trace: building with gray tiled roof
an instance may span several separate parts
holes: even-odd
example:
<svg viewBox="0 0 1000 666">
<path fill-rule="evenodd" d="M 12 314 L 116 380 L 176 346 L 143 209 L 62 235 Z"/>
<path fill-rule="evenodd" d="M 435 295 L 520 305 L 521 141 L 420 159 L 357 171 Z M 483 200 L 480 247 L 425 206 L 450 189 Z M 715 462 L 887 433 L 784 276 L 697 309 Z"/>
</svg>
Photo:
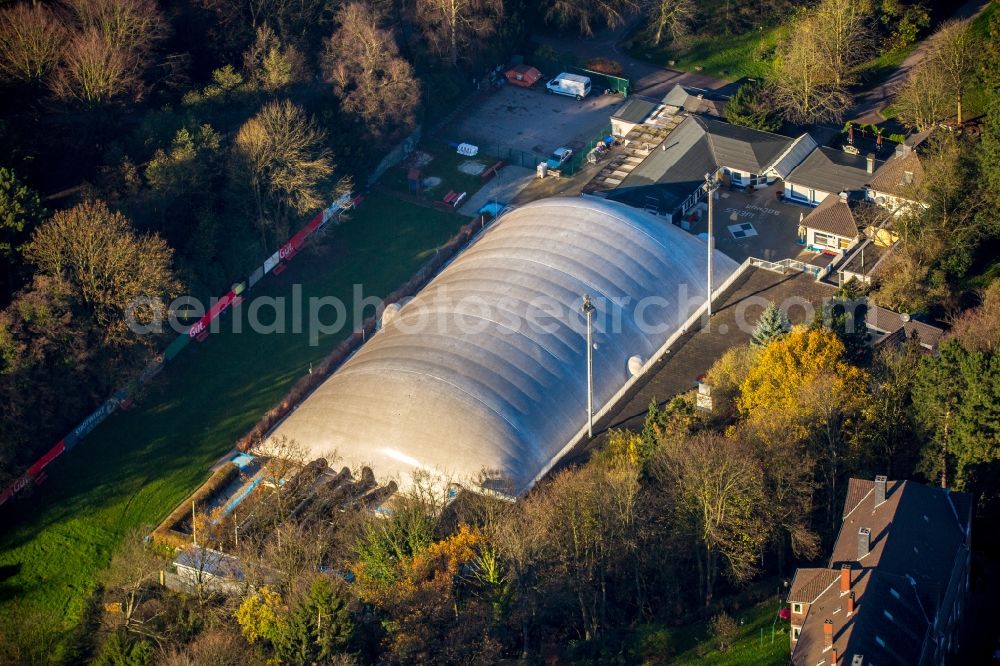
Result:
<svg viewBox="0 0 1000 666">
<path fill-rule="evenodd" d="M 955 648 L 954 637 L 968 591 L 971 535 L 971 501 L 969 495 L 908 481 L 890 481 L 881 475 L 873 480 L 851 479 L 845 500 L 841 530 L 827 568 L 799 568 L 787 599 L 791 607 L 791 664 L 804 666 L 871 665 L 927 666 L 940 664 Z"/>
</svg>

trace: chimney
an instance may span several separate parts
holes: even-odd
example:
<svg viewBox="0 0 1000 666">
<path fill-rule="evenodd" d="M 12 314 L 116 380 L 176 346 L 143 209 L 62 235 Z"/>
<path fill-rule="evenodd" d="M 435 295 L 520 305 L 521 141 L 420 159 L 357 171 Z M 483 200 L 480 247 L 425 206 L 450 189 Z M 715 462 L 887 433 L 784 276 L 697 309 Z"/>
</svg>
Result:
<svg viewBox="0 0 1000 666">
<path fill-rule="evenodd" d="M 859 529 L 858 538 L 858 559 L 860 560 L 870 552 L 871 533 L 870 528 L 864 527 Z"/>
<path fill-rule="evenodd" d="M 863 666 L 864 662 L 864 656 L 856 653 L 853 657 L 851 666 Z"/>
<path fill-rule="evenodd" d="M 875 156 L 872 152 L 867 155 L 867 173 L 871 174 L 874 172 Z"/>
<path fill-rule="evenodd" d="M 852 590 L 847 597 L 847 614 L 850 615 L 855 612 L 855 594 Z"/>
<path fill-rule="evenodd" d="M 882 503 L 886 500 L 886 493 L 887 477 L 883 475 L 879 475 L 875 477 L 875 504 L 876 506 Z"/>
<path fill-rule="evenodd" d="M 849 592 L 851 587 L 851 564 L 842 564 L 840 579 L 840 592 L 843 594 Z"/>
<path fill-rule="evenodd" d="M 838 656 L 837 649 L 832 647 L 830 659 L 830 663 L 832 666 L 836 666 L 838 660 Z"/>
<path fill-rule="evenodd" d="M 833 644 L 833 623 L 831 619 L 827 619 L 824 623 L 823 629 L 824 637 L 824 650 L 827 649 L 832 648 Z"/>
<path fill-rule="evenodd" d="M 847 202 L 848 198 L 848 193 L 845 191 L 839 193 L 839 197 L 841 202 Z"/>
</svg>

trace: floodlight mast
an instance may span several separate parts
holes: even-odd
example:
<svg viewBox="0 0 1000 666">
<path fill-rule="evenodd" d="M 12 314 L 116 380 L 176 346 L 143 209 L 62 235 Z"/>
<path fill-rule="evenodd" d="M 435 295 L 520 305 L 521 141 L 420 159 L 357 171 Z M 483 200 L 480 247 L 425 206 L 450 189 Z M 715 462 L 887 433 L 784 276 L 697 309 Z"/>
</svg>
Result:
<svg viewBox="0 0 1000 666">
<path fill-rule="evenodd" d="M 592 341 L 592 315 L 595 308 L 588 293 L 583 295 L 582 311 L 586 317 L 586 321 L 587 331 L 586 335 L 587 353 L 586 357 L 587 371 L 587 399 L 588 421 L 588 438 L 593 438 L 593 380 L 592 357 L 593 346 Z"/>
<path fill-rule="evenodd" d="M 713 226 L 713 205 L 714 193 L 718 189 L 719 184 L 715 177 L 717 173 L 706 173 L 704 187 L 707 194 L 708 242 L 707 281 L 707 312 L 709 319 L 712 315 L 713 270 L 714 233 Z"/>
</svg>

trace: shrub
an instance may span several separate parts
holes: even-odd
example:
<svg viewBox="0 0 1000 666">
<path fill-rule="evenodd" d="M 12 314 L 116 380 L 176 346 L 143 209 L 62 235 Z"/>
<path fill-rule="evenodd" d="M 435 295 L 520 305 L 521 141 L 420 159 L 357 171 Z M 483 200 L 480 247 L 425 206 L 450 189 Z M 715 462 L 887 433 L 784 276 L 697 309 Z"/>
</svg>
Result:
<svg viewBox="0 0 1000 666">
<path fill-rule="evenodd" d="M 622 76 L 624 71 L 622 65 L 617 61 L 605 58 L 594 58 L 586 62 L 586 69 L 614 76 Z"/>
<path fill-rule="evenodd" d="M 719 650 L 723 652 L 727 651 L 735 641 L 737 637 L 739 629 L 736 620 L 726 613 L 722 612 L 713 617 L 710 623 L 710 628 Z"/>
<path fill-rule="evenodd" d="M 655 666 L 661 664 L 667 664 L 674 653 L 673 639 L 668 629 L 657 624 L 648 624 L 637 627 L 631 656 L 636 662 Z"/>
</svg>

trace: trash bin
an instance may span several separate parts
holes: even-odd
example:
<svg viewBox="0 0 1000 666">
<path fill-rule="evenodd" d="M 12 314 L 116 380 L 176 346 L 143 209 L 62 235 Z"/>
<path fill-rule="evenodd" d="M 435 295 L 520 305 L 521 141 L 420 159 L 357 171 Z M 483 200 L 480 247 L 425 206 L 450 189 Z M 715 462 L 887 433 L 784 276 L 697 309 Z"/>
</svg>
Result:
<svg viewBox="0 0 1000 666">
<path fill-rule="evenodd" d="M 548 168 L 548 164 L 544 161 L 537 164 L 537 177 L 543 179 L 547 176 Z"/>
</svg>

